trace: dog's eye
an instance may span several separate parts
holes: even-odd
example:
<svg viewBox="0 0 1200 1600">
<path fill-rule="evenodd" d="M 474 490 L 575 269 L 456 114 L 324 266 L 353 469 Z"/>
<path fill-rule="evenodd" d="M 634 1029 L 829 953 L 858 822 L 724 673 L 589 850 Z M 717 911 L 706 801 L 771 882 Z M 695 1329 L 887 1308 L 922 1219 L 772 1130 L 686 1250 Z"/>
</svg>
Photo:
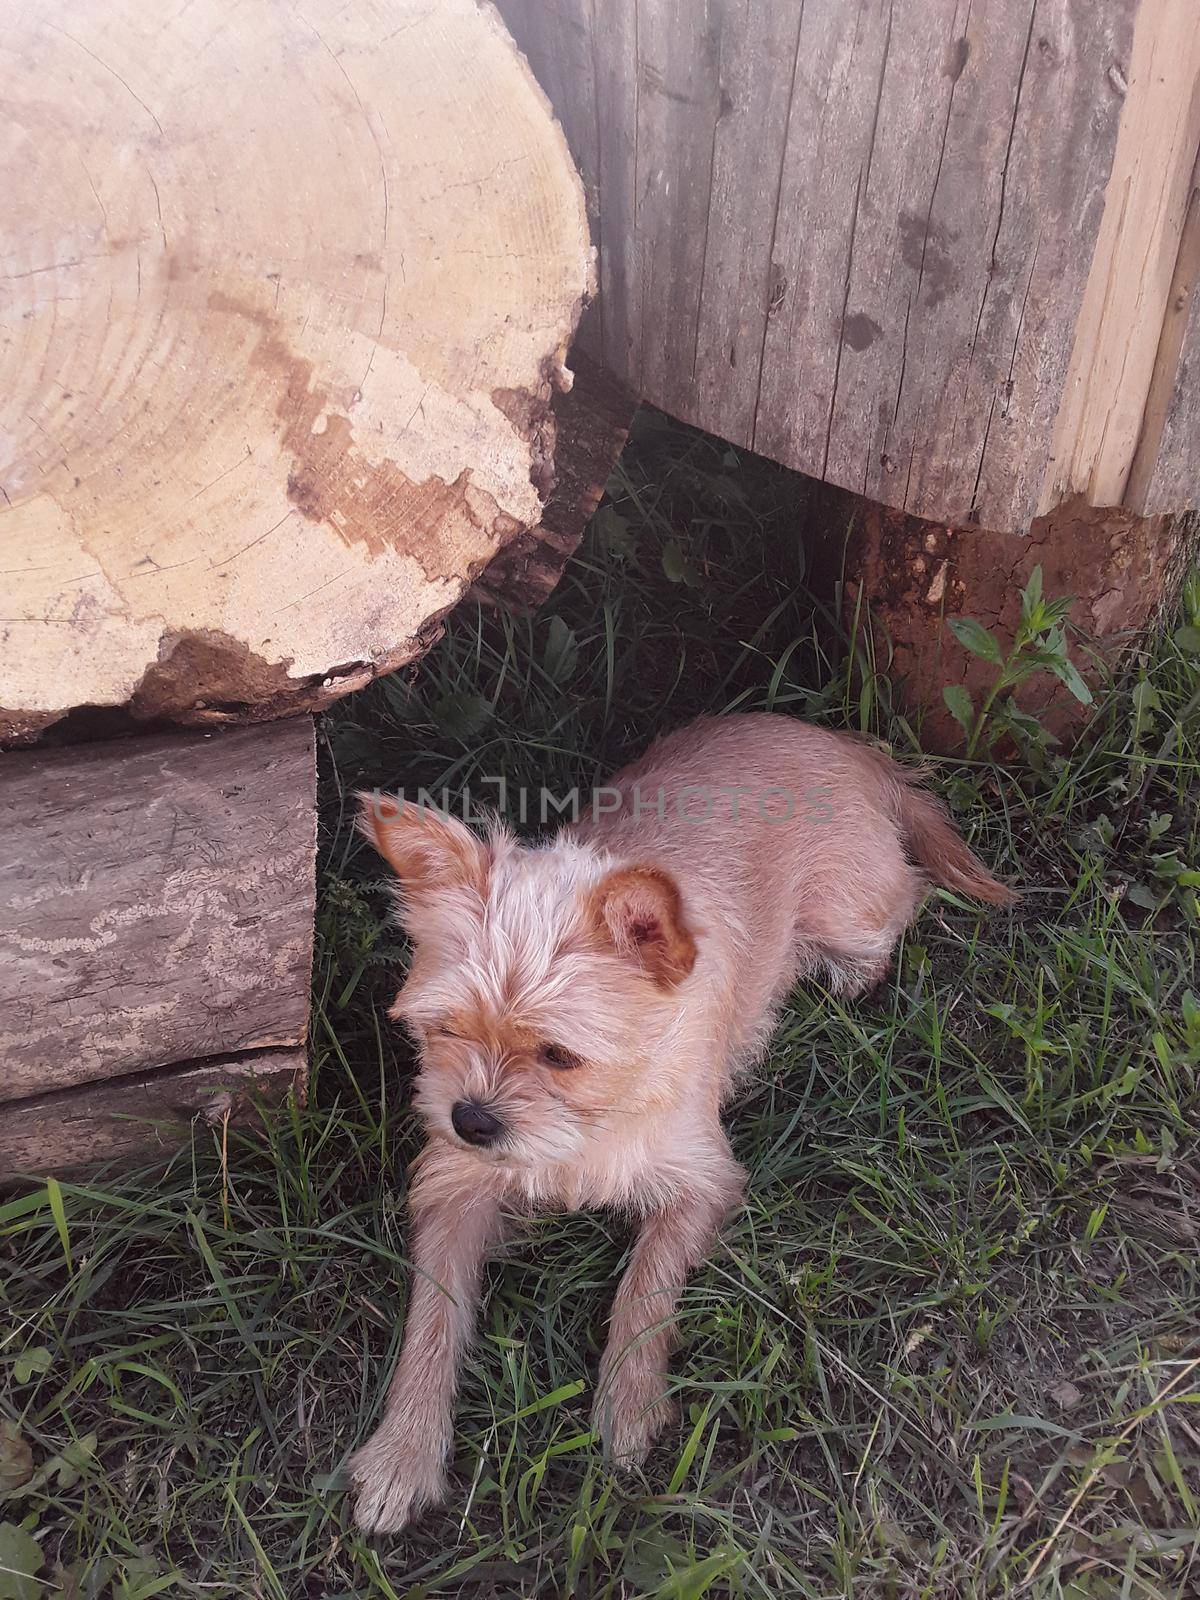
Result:
<svg viewBox="0 0 1200 1600">
<path fill-rule="evenodd" d="M 544 1042 L 538 1048 L 538 1059 L 545 1065 L 557 1070 L 567 1070 L 576 1068 L 582 1065 L 581 1058 L 560 1045 Z"/>
</svg>

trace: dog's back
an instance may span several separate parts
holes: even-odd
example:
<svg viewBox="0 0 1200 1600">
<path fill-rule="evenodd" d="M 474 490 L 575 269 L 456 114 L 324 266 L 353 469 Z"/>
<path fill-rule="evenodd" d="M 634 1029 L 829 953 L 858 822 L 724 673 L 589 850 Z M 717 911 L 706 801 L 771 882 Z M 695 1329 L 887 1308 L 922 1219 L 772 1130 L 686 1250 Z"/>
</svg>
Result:
<svg viewBox="0 0 1200 1600">
<path fill-rule="evenodd" d="M 918 778 L 868 742 L 778 714 L 756 713 L 700 719 L 657 740 L 642 757 L 612 779 L 599 815 L 579 828 L 584 837 L 626 859 L 636 856 L 661 864 L 678 878 L 684 903 L 736 966 L 749 1013 L 768 995 L 777 1000 L 804 970 L 824 968 L 833 988 L 855 993 L 884 977 L 898 936 L 915 913 L 931 882 L 995 904 L 1015 898 L 969 850 L 938 801 L 919 786 Z"/>
</svg>

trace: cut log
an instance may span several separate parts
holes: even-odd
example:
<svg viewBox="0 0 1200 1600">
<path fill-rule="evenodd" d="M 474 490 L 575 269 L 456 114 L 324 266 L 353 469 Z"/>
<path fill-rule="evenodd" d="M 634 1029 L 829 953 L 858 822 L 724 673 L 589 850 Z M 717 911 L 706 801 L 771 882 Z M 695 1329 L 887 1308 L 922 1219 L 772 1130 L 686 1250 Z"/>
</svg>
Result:
<svg viewBox="0 0 1200 1600">
<path fill-rule="evenodd" d="M 307 1028 L 315 901 L 315 766 L 312 722 L 300 718 L 268 728 L 149 738 L 7 756 L 0 767 L 0 1123 L 37 1129 L 53 1114 L 74 1117 L 70 1097 L 79 1093 L 80 1126 L 105 1120 L 113 1106 L 136 1106 L 141 1077 L 153 1072 L 156 1088 L 145 1104 L 175 1110 L 215 1083 L 214 1067 L 235 1057 L 238 1082 L 253 1077 L 260 1065 L 271 1080 L 300 1065 Z M 202 1075 L 168 1080 L 169 1070 L 204 1065 Z"/>
<path fill-rule="evenodd" d="M 563 364 L 589 283 L 590 253 L 581 185 L 544 97 L 492 8 L 472 0 L 332 0 L 239 7 L 201 0 L 162 13 L 138 0 L 26 0 L 3 5 L 2 272 L 0 279 L 0 738 L 30 737 L 77 706 L 129 707 L 135 716 L 212 723 L 315 708 L 414 657 L 438 620 L 500 549 L 539 523 L 553 473 L 553 391 L 570 383 Z"/>
<path fill-rule="evenodd" d="M 262 730 L 234 730 L 222 739 L 173 736 L 7 756 L 0 780 L 0 1102 L 199 1058 L 301 1044 L 306 1035 L 315 899 L 315 763 L 312 725 L 305 719 Z"/>
<path fill-rule="evenodd" d="M 591 346 L 637 394 L 688 422 L 872 500 L 941 523 L 1025 534 L 1033 518 L 1076 496 L 1148 513 L 1200 504 L 1194 425 L 1200 405 L 1200 332 L 1173 342 L 1165 335 L 1200 136 L 1200 37 L 1193 0 L 996 0 L 983 6 L 964 0 L 712 0 L 704 5 L 664 0 L 498 0 L 562 120 L 585 180 L 600 249 L 600 315 L 590 325 Z"/>
</svg>

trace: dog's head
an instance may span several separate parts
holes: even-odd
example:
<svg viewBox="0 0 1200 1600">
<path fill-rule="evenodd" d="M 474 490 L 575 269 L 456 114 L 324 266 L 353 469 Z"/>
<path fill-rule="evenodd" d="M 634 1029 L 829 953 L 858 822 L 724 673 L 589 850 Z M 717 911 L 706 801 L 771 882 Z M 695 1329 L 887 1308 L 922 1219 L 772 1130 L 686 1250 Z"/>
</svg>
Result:
<svg viewBox="0 0 1200 1600">
<path fill-rule="evenodd" d="M 673 1033 L 681 1013 L 680 985 L 693 968 L 697 952 L 673 878 L 654 865 L 616 865 L 601 853 L 561 835 L 546 847 L 523 847 L 501 828 L 482 841 L 462 823 L 432 809 L 378 796 L 363 797 L 360 828 L 399 877 L 399 915 L 413 945 L 410 971 L 390 1014 L 406 1024 L 420 1050 L 420 1071 L 415 1102 L 433 1133 L 495 1160 L 526 1166 L 567 1161 L 638 1114 L 664 1102 L 670 1088 Z"/>
</svg>

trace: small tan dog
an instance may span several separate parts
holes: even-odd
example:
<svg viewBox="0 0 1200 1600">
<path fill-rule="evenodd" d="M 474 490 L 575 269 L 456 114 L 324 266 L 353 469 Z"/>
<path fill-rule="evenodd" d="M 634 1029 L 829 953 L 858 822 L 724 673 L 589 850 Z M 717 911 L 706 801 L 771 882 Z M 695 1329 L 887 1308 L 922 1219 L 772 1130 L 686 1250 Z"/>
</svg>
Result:
<svg viewBox="0 0 1200 1600">
<path fill-rule="evenodd" d="M 351 1460 L 358 1523 L 368 1532 L 394 1531 L 443 1494 L 459 1365 L 473 1330 L 482 1264 L 500 1240 L 502 1207 L 624 1207 L 641 1221 L 627 1270 L 617 1292 L 597 1389 L 596 1425 L 613 1456 L 639 1461 L 670 1416 L 667 1367 L 672 1319 L 688 1272 L 704 1259 L 744 1183 L 719 1119 L 734 1084 L 766 1047 L 778 1009 L 798 976 L 822 971 L 833 990 L 853 995 L 886 975 L 894 946 L 932 883 L 999 905 L 1015 898 L 966 847 L 938 803 L 891 759 L 864 743 L 776 714 L 702 719 L 662 739 L 613 781 L 593 816 L 530 848 L 497 827 L 485 843 L 460 822 L 423 806 L 365 796 L 360 827 L 401 879 L 400 917 L 414 944 L 411 970 L 390 1015 L 404 1021 L 421 1051 L 415 1102 L 431 1133 L 411 1183 L 413 1276 L 404 1341 L 378 1430 Z"/>
</svg>

